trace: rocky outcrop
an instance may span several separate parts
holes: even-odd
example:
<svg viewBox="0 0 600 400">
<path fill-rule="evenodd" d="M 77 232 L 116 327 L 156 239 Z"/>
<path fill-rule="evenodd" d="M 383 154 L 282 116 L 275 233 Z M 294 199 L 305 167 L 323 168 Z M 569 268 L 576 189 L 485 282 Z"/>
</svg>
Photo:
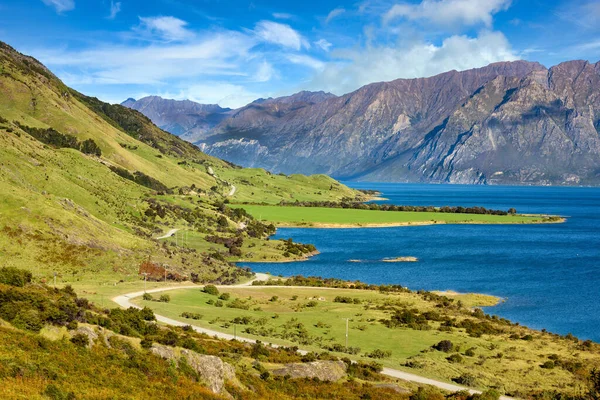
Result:
<svg viewBox="0 0 600 400">
<path fill-rule="evenodd" d="M 150 350 L 152 353 L 164 359 L 173 361 L 179 363 L 182 359 L 199 374 L 202 379 L 206 381 L 208 387 L 215 393 L 219 394 L 224 393 L 224 383 L 228 380 L 230 381 L 235 379 L 235 369 L 229 364 L 222 361 L 219 357 L 207 355 L 202 355 L 190 350 L 174 348 L 157 344 L 153 344 Z"/>
<path fill-rule="evenodd" d="M 75 336 L 76 335 L 83 335 L 87 337 L 88 341 L 87 347 L 90 348 L 95 344 L 99 337 L 98 333 L 95 332 L 95 330 L 88 326 L 81 326 L 79 327 L 73 331 L 71 331 L 71 337 Z"/>
<path fill-rule="evenodd" d="M 581 61 L 566 62 L 548 69 L 537 63 L 517 61 L 491 64 L 487 67 L 458 72 L 452 71 L 429 78 L 405 79 L 372 84 L 340 97 L 321 93 L 304 92 L 283 98 L 260 100 L 234 111 L 204 134 L 203 138 L 197 142 L 206 152 L 243 166 L 265 168 L 274 172 L 295 173 L 325 173 L 338 178 L 356 180 L 467 183 L 600 184 L 600 65 Z"/>
<path fill-rule="evenodd" d="M 316 361 L 315 362 L 303 363 L 293 363 L 287 364 L 282 368 L 272 371 L 273 374 L 279 376 L 288 376 L 293 379 L 300 378 L 316 378 L 322 381 L 334 382 L 339 380 L 346 376 L 347 366 L 343 361 Z"/>
</svg>

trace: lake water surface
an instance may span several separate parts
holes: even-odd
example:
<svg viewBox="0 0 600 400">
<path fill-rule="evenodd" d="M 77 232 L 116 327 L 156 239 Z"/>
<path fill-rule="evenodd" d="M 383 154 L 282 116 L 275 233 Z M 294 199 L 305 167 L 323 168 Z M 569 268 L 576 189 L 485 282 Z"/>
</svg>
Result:
<svg viewBox="0 0 600 400">
<path fill-rule="evenodd" d="M 526 187 L 359 183 L 345 183 L 354 187 L 380 190 L 388 200 L 381 203 L 444 206 L 479 206 L 504 210 L 515 207 L 519 213 L 545 213 L 565 216 L 569 219 L 563 224 L 527 225 L 450 225 L 353 229 L 279 229 L 275 238 L 292 238 L 296 241 L 315 244 L 321 253 L 307 261 L 295 263 L 263 263 L 241 264 L 259 272 L 269 272 L 275 274 L 332 277 L 378 284 L 398 284 L 415 289 L 486 293 L 506 298 L 505 302 L 486 311 L 536 329 L 544 328 L 556 333 L 565 334 L 570 332 L 583 339 L 600 340 L 600 188 Z M 417 263 L 383 263 L 382 257 L 412 256 L 420 258 Z M 366 260 L 360 263 L 349 262 L 350 259 Z"/>
</svg>

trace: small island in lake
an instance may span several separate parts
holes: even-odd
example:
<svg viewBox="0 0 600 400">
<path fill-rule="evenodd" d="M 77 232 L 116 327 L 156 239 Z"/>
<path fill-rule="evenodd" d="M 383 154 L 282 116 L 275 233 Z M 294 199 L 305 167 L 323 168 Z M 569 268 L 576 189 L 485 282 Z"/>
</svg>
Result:
<svg viewBox="0 0 600 400">
<path fill-rule="evenodd" d="M 404 257 L 389 258 L 385 258 L 380 261 L 387 262 L 391 262 L 389 263 L 396 262 L 415 262 L 419 261 L 417 257 L 407 256 L 402 256 Z"/>
</svg>

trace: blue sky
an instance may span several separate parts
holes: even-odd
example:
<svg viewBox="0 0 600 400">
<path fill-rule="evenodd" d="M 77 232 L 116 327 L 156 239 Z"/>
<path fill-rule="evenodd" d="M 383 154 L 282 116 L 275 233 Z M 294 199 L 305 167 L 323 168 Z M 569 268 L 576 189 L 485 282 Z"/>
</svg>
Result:
<svg viewBox="0 0 600 400">
<path fill-rule="evenodd" d="M 572 59 L 600 60 L 600 0 L 418 0 L 408 1 L 366 0 L 242 1 L 198 0 L 0 0 L 0 39 L 43 62 L 69 85 L 83 92 L 113 103 L 152 94 L 167 97 L 238 107 L 260 97 L 287 95 L 300 90 L 324 90 L 340 95 L 372 82 L 434 75 L 452 69 L 460 70 L 483 66 L 496 61 L 526 59 L 549 66 Z"/>
</svg>

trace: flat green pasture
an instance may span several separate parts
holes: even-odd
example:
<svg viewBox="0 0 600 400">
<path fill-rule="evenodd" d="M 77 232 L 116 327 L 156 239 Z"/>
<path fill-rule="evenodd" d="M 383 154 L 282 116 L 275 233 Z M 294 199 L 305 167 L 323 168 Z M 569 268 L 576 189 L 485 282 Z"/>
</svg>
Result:
<svg viewBox="0 0 600 400">
<path fill-rule="evenodd" d="M 532 216 L 510 215 L 503 216 L 495 215 L 465 214 L 454 213 L 420 212 L 366 210 L 331 208 L 258 205 L 231 205 L 237 207 L 243 208 L 255 217 L 264 221 L 268 221 L 280 226 L 341 226 L 389 225 L 437 223 L 458 224 L 478 223 L 485 224 L 515 224 L 544 222 L 544 216 Z"/>
</svg>

